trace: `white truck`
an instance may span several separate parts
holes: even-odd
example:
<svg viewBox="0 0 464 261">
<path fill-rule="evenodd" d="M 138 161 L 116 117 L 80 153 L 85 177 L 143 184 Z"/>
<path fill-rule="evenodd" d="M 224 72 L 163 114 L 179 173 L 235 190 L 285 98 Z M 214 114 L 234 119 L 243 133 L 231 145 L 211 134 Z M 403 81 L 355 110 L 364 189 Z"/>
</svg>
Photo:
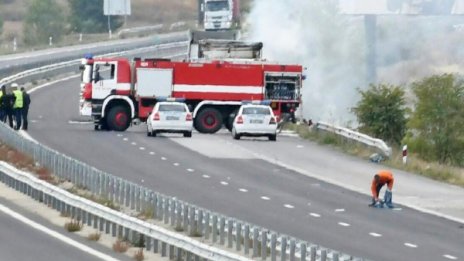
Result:
<svg viewBox="0 0 464 261">
<path fill-rule="evenodd" d="M 240 27 L 240 11 L 239 0 L 199 0 L 199 21 L 203 26 L 205 31 L 217 31 L 232 30 Z"/>
</svg>

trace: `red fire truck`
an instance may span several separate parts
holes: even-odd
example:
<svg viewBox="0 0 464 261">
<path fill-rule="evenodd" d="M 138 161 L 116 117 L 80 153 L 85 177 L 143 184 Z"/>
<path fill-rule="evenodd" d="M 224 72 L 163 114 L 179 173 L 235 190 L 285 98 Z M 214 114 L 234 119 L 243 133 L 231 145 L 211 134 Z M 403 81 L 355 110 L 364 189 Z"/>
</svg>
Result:
<svg viewBox="0 0 464 261">
<path fill-rule="evenodd" d="M 80 110 L 81 115 L 93 117 L 96 130 L 101 129 L 120 131 L 125 131 L 132 123 L 145 122 L 154 105 L 160 97 L 183 98 L 193 112 L 194 126 L 201 133 L 216 133 L 223 125 L 230 130 L 235 113 L 244 100 L 269 100 L 272 108 L 277 117 L 292 113 L 300 105 L 302 83 L 303 79 L 302 66 L 298 65 L 285 65 L 273 64 L 262 61 L 242 61 L 238 62 L 230 61 L 173 61 L 165 59 L 136 59 L 132 61 L 122 58 L 97 58 L 87 57 L 82 60 L 81 69 L 82 76 Z"/>
</svg>

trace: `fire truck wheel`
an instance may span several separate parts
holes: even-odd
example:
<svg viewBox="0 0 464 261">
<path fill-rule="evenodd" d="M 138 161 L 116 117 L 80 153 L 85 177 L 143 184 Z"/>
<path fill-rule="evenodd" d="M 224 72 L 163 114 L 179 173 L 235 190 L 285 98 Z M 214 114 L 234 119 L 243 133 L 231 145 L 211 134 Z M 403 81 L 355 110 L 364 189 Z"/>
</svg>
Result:
<svg viewBox="0 0 464 261">
<path fill-rule="evenodd" d="M 129 113 L 125 107 L 121 106 L 117 106 L 110 108 L 110 109 L 107 116 L 107 124 L 110 129 L 116 131 L 124 131 L 129 127 L 130 123 L 130 117 Z"/>
<path fill-rule="evenodd" d="M 198 131 L 202 133 L 214 133 L 218 131 L 222 126 L 223 122 L 223 119 L 221 114 L 217 109 L 211 108 L 206 108 L 199 112 L 198 116 L 196 117 L 195 118 L 195 126 Z"/>
</svg>

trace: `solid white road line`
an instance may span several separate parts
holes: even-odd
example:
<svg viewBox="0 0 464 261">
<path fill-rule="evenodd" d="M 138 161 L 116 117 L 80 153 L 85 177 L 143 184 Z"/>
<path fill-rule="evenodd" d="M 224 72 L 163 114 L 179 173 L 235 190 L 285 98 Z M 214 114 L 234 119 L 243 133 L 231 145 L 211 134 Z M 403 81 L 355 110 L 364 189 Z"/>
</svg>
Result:
<svg viewBox="0 0 464 261">
<path fill-rule="evenodd" d="M 79 77 L 80 75 L 81 74 L 76 74 L 78 75 L 75 75 L 64 78 L 54 81 L 43 84 L 33 88 L 32 89 L 27 92 L 30 93 L 31 93 L 48 86 L 53 85 L 60 82 L 69 80 L 75 78 Z"/>
<path fill-rule="evenodd" d="M 310 213 L 310 216 L 318 218 L 322 216 L 321 215 L 317 213 Z"/>
<path fill-rule="evenodd" d="M 454 256 L 446 254 L 442 256 L 444 257 L 451 260 L 457 260 L 458 258 Z"/>
<path fill-rule="evenodd" d="M 124 135 L 120 134 L 117 134 L 118 137 L 122 137 Z"/>
<path fill-rule="evenodd" d="M 289 204 L 285 204 L 284 207 L 291 209 L 295 208 L 294 207 L 294 206 Z"/>
<path fill-rule="evenodd" d="M 63 235 L 40 224 L 35 222 L 16 212 L 5 206 L 0 204 L 0 211 L 25 224 L 48 235 L 57 239 L 73 247 L 103 260 L 114 261 L 118 260 L 103 253 L 97 251 L 87 246 L 69 238 Z"/>
<path fill-rule="evenodd" d="M 240 188 L 239 191 L 242 192 L 248 192 L 248 190 L 243 188 Z"/>
<path fill-rule="evenodd" d="M 410 243 L 407 242 L 403 244 L 406 246 L 412 248 L 417 248 L 417 245 Z"/>
<path fill-rule="evenodd" d="M 263 196 L 260 198 L 267 201 L 271 199 L 270 198 L 265 196 Z"/>
<path fill-rule="evenodd" d="M 382 235 L 374 232 L 371 232 L 368 234 L 374 237 L 382 237 Z"/>
<path fill-rule="evenodd" d="M 339 222 L 338 225 L 345 227 L 349 227 L 350 225 L 350 224 L 342 222 Z"/>
</svg>

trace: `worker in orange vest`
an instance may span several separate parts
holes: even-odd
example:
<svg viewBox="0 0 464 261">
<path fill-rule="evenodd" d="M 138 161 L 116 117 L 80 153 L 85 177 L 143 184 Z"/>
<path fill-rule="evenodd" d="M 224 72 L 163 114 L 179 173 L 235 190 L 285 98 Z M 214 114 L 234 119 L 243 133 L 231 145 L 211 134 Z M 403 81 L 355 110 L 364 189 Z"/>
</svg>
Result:
<svg viewBox="0 0 464 261">
<path fill-rule="evenodd" d="M 372 202 L 369 206 L 383 207 L 383 204 L 387 205 L 387 207 L 392 208 L 394 207 L 392 203 L 392 190 L 394 182 L 394 178 L 392 172 L 387 170 L 382 170 L 380 171 L 374 175 L 371 186 L 372 198 Z M 384 185 L 388 185 L 384 195 L 384 200 L 379 199 L 379 193 L 381 189 Z"/>
</svg>

